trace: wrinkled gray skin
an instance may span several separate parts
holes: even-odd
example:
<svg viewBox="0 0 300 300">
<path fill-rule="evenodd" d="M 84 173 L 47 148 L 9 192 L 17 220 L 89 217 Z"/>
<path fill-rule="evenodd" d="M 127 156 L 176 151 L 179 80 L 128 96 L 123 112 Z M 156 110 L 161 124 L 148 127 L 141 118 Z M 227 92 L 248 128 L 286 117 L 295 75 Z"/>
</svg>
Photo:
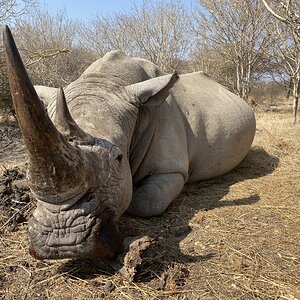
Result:
<svg viewBox="0 0 300 300">
<path fill-rule="evenodd" d="M 251 108 L 241 99 L 214 81 L 203 72 L 199 72 L 177 76 L 176 74 L 166 75 L 154 64 L 146 60 L 128 57 L 119 51 L 112 51 L 95 62 L 76 80 L 62 90 L 36 86 L 37 93 L 44 102 L 51 120 L 55 126 L 53 135 L 59 138 L 43 141 L 47 146 L 36 146 L 42 138 L 51 134 L 47 132 L 37 138 L 35 143 L 30 130 L 36 130 L 40 124 L 20 125 L 29 153 L 28 177 L 33 194 L 37 200 L 37 207 L 29 223 L 30 245 L 30 253 L 38 258 L 52 258 L 81 257 L 98 258 L 111 256 L 120 248 L 121 239 L 115 224 L 119 217 L 126 211 L 135 216 L 147 217 L 161 214 L 180 193 L 185 183 L 212 178 L 230 170 L 242 161 L 250 148 L 255 132 L 255 120 Z M 15 99 L 19 98 L 18 89 L 10 76 L 12 94 Z M 41 123 L 48 118 L 41 113 Z M 18 120 L 22 124 L 22 114 Z"/>
</svg>

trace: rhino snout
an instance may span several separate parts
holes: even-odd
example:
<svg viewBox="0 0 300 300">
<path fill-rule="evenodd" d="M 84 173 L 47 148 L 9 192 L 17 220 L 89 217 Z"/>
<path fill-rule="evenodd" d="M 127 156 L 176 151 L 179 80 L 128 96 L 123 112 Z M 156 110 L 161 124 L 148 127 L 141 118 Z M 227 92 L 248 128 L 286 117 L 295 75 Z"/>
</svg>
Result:
<svg viewBox="0 0 300 300">
<path fill-rule="evenodd" d="M 58 205 L 55 210 L 46 203 L 38 203 L 37 208 L 29 222 L 29 228 L 30 244 L 29 251 L 32 256 L 39 259 L 81 258 L 99 258 L 112 257 L 118 250 L 121 246 L 122 240 L 121 236 L 117 228 L 112 211 L 106 206 L 101 207 L 96 204 L 98 201 L 89 197 L 89 206 L 85 201 L 81 201 L 70 208 L 66 210 L 61 210 Z"/>
</svg>

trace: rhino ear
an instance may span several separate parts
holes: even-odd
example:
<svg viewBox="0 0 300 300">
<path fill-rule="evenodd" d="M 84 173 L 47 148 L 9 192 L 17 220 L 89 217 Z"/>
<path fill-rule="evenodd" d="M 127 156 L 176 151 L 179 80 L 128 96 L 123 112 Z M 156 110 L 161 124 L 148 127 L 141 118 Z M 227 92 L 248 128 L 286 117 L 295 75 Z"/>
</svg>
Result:
<svg viewBox="0 0 300 300">
<path fill-rule="evenodd" d="M 161 105 L 165 101 L 169 94 L 169 89 L 171 89 L 179 77 L 175 71 L 173 74 L 166 75 L 158 77 L 141 82 L 125 87 L 129 93 L 136 96 L 139 100 L 142 105 L 155 107 Z"/>
<path fill-rule="evenodd" d="M 51 100 L 55 99 L 54 97 L 56 96 L 57 92 L 58 89 L 56 88 L 44 86 L 39 85 L 35 85 L 34 87 L 38 95 L 40 100 L 43 102 L 45 107 L 49 107 L 48 106 L 51 101 Z"/>
</svg>

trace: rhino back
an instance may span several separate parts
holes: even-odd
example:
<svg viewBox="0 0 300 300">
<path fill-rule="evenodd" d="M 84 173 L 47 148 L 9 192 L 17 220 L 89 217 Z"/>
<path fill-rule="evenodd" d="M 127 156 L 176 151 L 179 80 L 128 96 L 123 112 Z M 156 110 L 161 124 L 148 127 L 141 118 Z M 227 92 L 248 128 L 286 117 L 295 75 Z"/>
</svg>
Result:
<svg viewBox="0 0 300 300">
<path fill-rule="evenodd" d="M 86 107 L 88 104 L 76 96 L 84 91 L 87 94 L 98 96 L 105 92 L 105 89 L 109 89 L 110 81 L 114 85 L 125 86 L 147 80 L 154 77 L 160 76 L 164 74 L 158 66 L 151 62 L 145 59 L 128 57 L 121 51 L 117 50 L 106 53 L 103 57 L 92 63 L 78 79 L 70 84 L 65 88 L 68 105 L 71 112 L 77 111 L 76 115 L 80 115 L 81 107 Z M 51 99 L 48 101 L 49 105 L 48 113 L 53 120 L 55 116 L 56 98 L 56 94 L 50 94 Z M 94 104 L 95 108 L 98 104 Z M 100 83 L 101 88 L 98 83 Z"/>
<path fill-rule="evenodd" d="M 134 177 L 134 182 L 138 182 L 151 174 L 180 173 L 186 181 L 195 181 L 207 179 L 220 175 L 232 169 L 243 159 L 249 150 L 255 133 L 255 121 L 252 110 L 245 101 L 241 99 L 213 80 L 203 72 L 198 72 L 179 76 L 179 80 L 172 89 L 167 101 L 160 106 L 156 113 L 157 117 L 151 119 L 156 120 L 157 124 L 148 149 L 147 153 Z"/>
<path fill-rule="evenodd" d="M 224 87 L 213 80 L 209 76 L 203 72 L 198 72 L 180 76 L 179 84 L 173 90 L 173 95 L 181 110 L 186 120 L 186 128 L 188 148 L 189 164 L 189 181 L 194 181 L 206 179 L 225 173 L 241 162 L 246 155 L 250 148 L 255 134 L 255 120 L 253 112 L 250 106 L 242 99 L 229 91 Z"/>
<path fill-rule="evenodd" d="M 103 57 L 92 64 L 86 70 L 82 75 L 82 77 L 98 74 L 101 76 L 105 76 L 114 77 L 123 80 L 126 85 L 127 85 L 147 80 L 148 79 L 162 75 L 164 74 L 156 65 L 149 61 L 144 59 L 128 57 L 121 51 L 117 50 L 106 53 Z"/>
</svg>

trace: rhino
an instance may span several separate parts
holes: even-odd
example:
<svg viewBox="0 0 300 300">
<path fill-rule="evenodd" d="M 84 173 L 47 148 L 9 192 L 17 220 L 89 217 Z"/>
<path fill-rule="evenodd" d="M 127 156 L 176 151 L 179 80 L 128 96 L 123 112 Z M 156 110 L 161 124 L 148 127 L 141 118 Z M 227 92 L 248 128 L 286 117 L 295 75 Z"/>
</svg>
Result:
<svg viewBox="0 0 300 300">
<path fill-rule="evenodd" d="M 27 177 L 32 194 L 36 201 L 36 208 L 28 224 L 30 254 L 39 259 L 82 258 L 112 258 L 119 250 L 122 244 L 122 237 L 118 229 L 118 219 L 126 212 L 133 216 L 148 217 L 161 215 L 182 190 L 185 183 L 206 180 L 228 172 L 242 161 L 251 147 L 255 132 L 255 118 L 251 108 L 246 102 L 202 72 L 179 75 L 175 72 L 167 75 L 156 65 L 145 59 L 128 57 L 122 51 L 112 51 L 90 65 L 79 78 L 64 88 L 33 87 L 22 61 L 10 31 L 7 26 L 4 31 L 4 41 L 6 62 L 13 103 L 19 125 L 28 153 L 28 164 Z"/>
</svg>

